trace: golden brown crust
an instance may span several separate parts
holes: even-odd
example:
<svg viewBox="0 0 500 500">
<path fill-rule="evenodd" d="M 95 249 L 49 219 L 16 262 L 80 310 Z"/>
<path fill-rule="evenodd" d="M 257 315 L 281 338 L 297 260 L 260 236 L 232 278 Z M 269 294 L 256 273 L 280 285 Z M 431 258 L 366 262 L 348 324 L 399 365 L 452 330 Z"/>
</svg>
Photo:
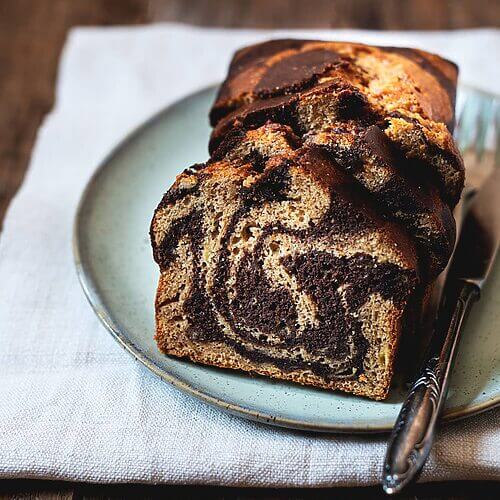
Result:
<svg viewBox="0 0 500 500">
<path fill-rule="evenodd" d="M 357 93 L 364 108 L 364 119 L 377 124 L 408 158 L 419 161 L 419 167 L 425 175 L 438 176 L 445 201 L 452 207 L 457 203 L 463 185 L 464 175 L 463 163 L 450 134 L 454 124 L 454 111 L 457 69 L 454 64 L 439 57 L 420 50 L 390 47 L 384 48 L 341 42 L 322 42 L 306 40 L 277 40 L 247 48 L 235 55 L 228 77 L 222 86 L 211 112 L 211 121 L 215 127 L 211 141 L 211 150 L 215 148 L 227 131 L 239 126 L 263 125 L 267 115 L 273 121 L 290 124 L 309 133 L 311 124 L 303 123 L 297 109 L 303 102 L 306 107 L 312 102 L 310 95 L 328 85 L 337 85 L 337 93 L 329 89 L 328 94 L 335 102 L 344 100 L 346 93 L 351 96 Z M 347 120 L 337 116 L 334 120 L 343 122 Z"/>
<path fill-rule="evenodd" d="M 216 123 L 228 111 L 262 96 L 290 93 L 310 87 L 322 78 L 340 75 L 345 75 L 351 82 L 364 90 L 371 89 L 373 95 L 387 100 L 388 106 L 414 112 L 423 112 L 429 119 L 444 123 L 453 123 L 456 83 L 458 71 L 456 65 L 436 55 L 415 49 L 369 46 L 362 44 L 342 42 L 326 42 L 310 40 L 274 40 L 242 49 L 236 53 L 231 64 L 228 78 L 222 86 L 212 112 L 212 124 Z M 317 57 L 311 62 L 307 60 L 306 54 Z M 293 66 L 299 55 L 303 57 Z"/>
</svg>

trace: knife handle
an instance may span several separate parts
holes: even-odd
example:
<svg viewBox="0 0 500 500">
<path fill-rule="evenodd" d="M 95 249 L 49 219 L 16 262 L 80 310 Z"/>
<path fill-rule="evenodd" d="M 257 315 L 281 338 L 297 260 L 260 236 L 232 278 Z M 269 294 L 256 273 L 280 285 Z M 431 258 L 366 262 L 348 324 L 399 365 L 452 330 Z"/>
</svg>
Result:
<svg viewBox="0 0 500 500">
<path fill-rule="evenodd" d="M 397 493 L 407 484 L 418 476 L 428 456 L 432 445 L 436 423 L 446 397 L 451 369 L 456 352 L 461 330 L 473 303 L 479 298 L 479 287 L 464 280 L 455 280 L 445 293 L 437 328 L 418 377 L 411 388 L 403 404 L 390 437 L 384 464 L 382 485 L 385 492 L 389 494 Z"/>
</svg>

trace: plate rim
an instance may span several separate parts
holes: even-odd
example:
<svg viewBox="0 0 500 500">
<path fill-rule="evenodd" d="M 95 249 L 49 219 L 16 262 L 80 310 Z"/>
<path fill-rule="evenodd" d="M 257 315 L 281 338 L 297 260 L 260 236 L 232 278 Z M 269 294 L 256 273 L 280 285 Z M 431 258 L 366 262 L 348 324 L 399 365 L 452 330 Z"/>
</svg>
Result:
<svg viewBox="0 0 500 500">
<path fill-rule="evenodd" d="M 110 162 L 133 140 L 156 121 L 191 99 L 216 89 L 219 83 L 212 83 L 188 94 L 167 105 L 133 129 L 110 150 L 91 175 L 79 199 L 73 221 L 72 242 L 73 258 L 79 282 L 90 305 L 98 318 L 118 344 L 143 365 L 162 380 L 172 385 L 176 388 L 212 406 L 234 415 L 265 424 L 305 431 L 356 434 L 373 434 L 391 432 L 393 424 L 356 425 L 337 423 L 336 424 L 321 422 L 312 423 L 306 420 L 278 417 L 251 409 L 216 397 L 187 383 L 159 366 L 128 338 L 125 329 L 121 328 L 109 313 L 101 298 L 91 272 L 87 267 L 82 250 L 82 234 L 85 217 L 85 208 L 92 199 L 92 193 Z M 496 396 L 476 405 L 462 405 L 444 411 L 440 419 L 445 422 L 455 421 L 493 409 L 500 405 L 500 391 Z M 459 87 L 500 99 L 500 96 L 466 84 L 460 84 Z"/>
</svg>

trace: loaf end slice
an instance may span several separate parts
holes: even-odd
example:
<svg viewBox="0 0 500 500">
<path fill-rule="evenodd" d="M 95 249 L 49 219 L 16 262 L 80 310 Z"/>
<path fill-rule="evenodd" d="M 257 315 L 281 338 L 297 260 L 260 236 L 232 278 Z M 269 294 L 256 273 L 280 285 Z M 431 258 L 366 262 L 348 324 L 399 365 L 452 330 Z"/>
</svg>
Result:
<svg viewBox="0 0 500 500">
<path fill-rule="evenodd" d="M 161 269 L 156 302 L 156 342 L 163 353 L 219 367 L 239 370 L 328 389 L 337 389 L 375 399 L 384 399 L 388 394 L 397 346 L 415 291 L 419 284 L 416 252 L 412 241 L 400 226 L 381 218 L 359 187 L 320 150 L 301 148 L 291 151 L 284 147 L 283 152 L 263 161 L 250 155 L 245 162 L 215 161 L 201 169 L 193 169 L 179 176 L 156 210 L 151 227 L 154 256 Z"/>
</svg>

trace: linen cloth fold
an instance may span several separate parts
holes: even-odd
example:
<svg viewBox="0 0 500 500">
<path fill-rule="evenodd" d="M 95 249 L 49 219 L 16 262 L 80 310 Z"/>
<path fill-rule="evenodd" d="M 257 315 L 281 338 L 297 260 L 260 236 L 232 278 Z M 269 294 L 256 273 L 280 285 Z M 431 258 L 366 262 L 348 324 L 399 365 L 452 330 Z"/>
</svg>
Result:
<svg viewBox="0 0 500 500">
<path fill-rule="evenodd" d="M 363 32 L 359 31 L 291 32 L 209 30 L 169 24 L 129 28 L 76 28 L 69 35 L 60 64 L 55 107 L 41 126 L 24 184 L 10 206 L 0 240 L 0 478 L 43 478 L 101 482 L 187 483 L 241 486 L 301 486 L 366 485 L 379 481 L 387 436 L 321 435 L 264 426 L 223 413 L 162 382 L 120 348 L 95 317 L 82 292 L 74 270 L 71 243 L 73 218 L 83 187 L 100 161 L 126 133 L 163 107 L 194 90 L 223 79 L 232 52 L 240 46 L 266 38 L 287 36 L 360 41 L 375 44 L 412 46 L 434 51 L 459 63 L 462 81 L 499 93 L 500 69 L 491 56 L 500 52 L 500 32 L 492 30 L 421 33 Z M 422 477 L 424 481 L 466 479 L 498 479 L 500 470 L 500 410 L 493 411 L 442 427 Z"/>
</svg>

